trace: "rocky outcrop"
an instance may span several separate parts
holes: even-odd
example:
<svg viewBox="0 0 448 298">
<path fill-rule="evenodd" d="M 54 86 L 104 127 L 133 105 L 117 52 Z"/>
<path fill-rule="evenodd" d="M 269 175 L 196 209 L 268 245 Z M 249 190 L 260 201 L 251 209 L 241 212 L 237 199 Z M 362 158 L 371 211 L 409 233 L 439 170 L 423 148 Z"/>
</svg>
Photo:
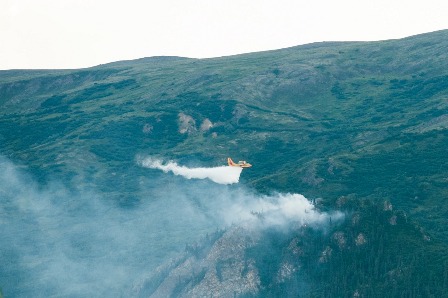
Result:
<svg viewBox="0 0 448 298">
<path fill-rule="evenodd" d="M 259 291 L 260 283 L 259 274 L 253 259 L 246 259 L 245 250 L 256 244 L 259 239 L 259 234 L 248 226 L 233 226 L 221 235 L 215 235 L 206 237 L 205 241 L 198 244 L 187 246 L 184 255 L 177 260 L 161 267 L 149 277 L 134 288 L 134 295 L 140 297 L 230 297 L 248 294 L 255 294 Z"/>
</svg>

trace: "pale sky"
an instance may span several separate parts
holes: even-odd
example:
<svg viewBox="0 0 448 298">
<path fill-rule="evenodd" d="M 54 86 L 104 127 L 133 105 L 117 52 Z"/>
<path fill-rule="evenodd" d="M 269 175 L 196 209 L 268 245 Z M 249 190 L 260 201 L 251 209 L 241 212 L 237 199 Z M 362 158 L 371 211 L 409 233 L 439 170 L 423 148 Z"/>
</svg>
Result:
<svg viewBox="0 0 448 298">
<path fill-rule="evenodd" d="M 153 56 L 166 56 L 170 55 L 199 58 L 215 57 L 282 48 L 321 41 L 383 40 L 404 37 L 448 28 L 448 0 L 405 1 L 389 0 L 180 0 L 0 0 L 0 69 L 71 68 L 87 67 L 109 62 Z"/>
</svg>

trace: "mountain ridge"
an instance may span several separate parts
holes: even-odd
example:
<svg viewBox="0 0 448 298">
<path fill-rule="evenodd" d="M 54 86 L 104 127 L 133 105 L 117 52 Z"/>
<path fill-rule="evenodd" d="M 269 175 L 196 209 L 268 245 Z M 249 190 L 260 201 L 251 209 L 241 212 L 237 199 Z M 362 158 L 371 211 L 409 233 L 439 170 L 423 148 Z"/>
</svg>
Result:
<svg viewBox="0 0 448 298">
<path fill-rule="evenodd" d="M 17 164 L 25 165 L 40 184 L 46 185 L 56 178 L 70 189 L 81 185 L 97 189 L 111 202 L 125 208 L 137 208 L 141 203 L 141 181 L 145 181 L 146 171 L 135 164 L 135 156 L 142 154 L 186 164 L 223 165 L 228 156 L 248 160 L 254 167 L 243 172 L 239 183 L 259 193 L 301 193 L 311 199 L 319 199 L 319 210 L 342 210 L 350 214 L 341 226 L 334 226 L 326 237 L 302 228 L 289 231 L 284 239 L 269 230 L 253 248 L 242 251 L 238 258 L 252 264 L 260 282 L 256 291 L 249 295 L 275 295 L 299 289 L 305 283 L 310 296 L 339 295 L 392 296 L 401 292 L 411 296 L 442 293 L 448 288 L 447 254 L 442 252 L 448 245 L 448 233 L 444 228 L 448 212 L 447 193 L 448 93 L 448 29 L 401 39 L 372 42 L 334 42 L 305 45 L 270 51 L 215 58 L 195 59 L 176 57 L 162 58 L 158 57 L 116 62 L 78 70 L 0 71 L 0 154 Z M 226 268 L 226 263 L 212 263 L 210 267 L 179 279 L 172 293 L 188 295 L 208 273 L 216 277 L 216 266 Z M 276 280 L 277 269 L 287 261 L 298 267 L 308 263 L 306 281 L 293 274 L 283 282 Z M 264 251 L 272 239 L 280 240 L 278 247 L 271 248 L 282 257 L 270 259 Z M 296 258 L 289 246 L 294 239 L 304 239 L 298 247 L 307 253 Z M 334 253 L 325 264 L 318 262 L 326 248 Z M 367 239 L 366 245 L 355 245 L 359 235 Z M 342 249 L 338 244 L 341 238 L 352 244 Z M 396 256 L 388 257 L 393 251 L 402 251 Z M 359 273 L 352 280 L 350 270 Z M 378 258 L 368 257 L 367 250 Z M 319 276 L 325 282 L 319 287 Z M 247 244 L 242 236 L 240 245 Z"/>
</svg>

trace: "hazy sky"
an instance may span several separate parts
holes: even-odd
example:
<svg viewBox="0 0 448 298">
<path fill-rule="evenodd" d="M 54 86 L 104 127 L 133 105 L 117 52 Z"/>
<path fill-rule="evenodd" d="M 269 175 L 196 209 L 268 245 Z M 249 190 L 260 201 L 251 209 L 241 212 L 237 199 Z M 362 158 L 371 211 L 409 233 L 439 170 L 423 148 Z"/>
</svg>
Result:
<svg viewBox="0 0 448 298">
<path fill-rule="evenodd" d="M 281 48 L 318 41 L 379 40 L 403 37 L 448 28 L 448 0 L 407 1 L 389 0 L 315 0 L 311 1 L 289 0 L 105 0 L 0 0 L 0 69 L 29 68 L 80 68 L 114 61 L 160 55 L 171 55 L 204 58 Z"/>
</svg>

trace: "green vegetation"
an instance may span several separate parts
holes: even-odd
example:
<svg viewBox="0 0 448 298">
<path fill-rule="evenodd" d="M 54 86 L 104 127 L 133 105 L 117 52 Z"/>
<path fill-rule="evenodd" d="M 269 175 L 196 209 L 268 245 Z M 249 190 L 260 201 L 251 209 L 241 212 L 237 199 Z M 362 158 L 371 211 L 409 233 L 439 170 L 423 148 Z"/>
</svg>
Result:
<svg viewBox="0 0 448 298">
<path fill-rule="evenodd" d="M 344 224 L 341 232 L 351 244 L 361 232 L 368 238 L 366 245 L 340 249 L 332 239 L 310 234 L 306 254 L 297 260 L 308 274 L 308 280 L 301 280 L 301 275 L 285 284 L 271 287 L 271 271 L 283 258 L 269 259 L 262 253 L 270 243 L 266 242 L 248 252 L 260 268 L 264 294 L 274 296 L 304 283 L 309 284 L 308 294 L 315 296 L 360 297 L 417 296 L 440 297 L 447 292 L 448 204 L 448 42 L 448 30 L 398 40 L 374 42 L 320 43 L 273 51 L 202 60 L 171 57 L 159 57 L 113 63 L 82 70 L 40 71 L 0 71 L 0 153 L 17 163 L 26 165 L 40 181 L 44 182 L 56 176 L 66 185 L 77 185 L 79 176 L 92 178 L 98 188 L 124 204 L 134 204 L 138 187 L 134 178 L 145 174 L 134 162 L 136 154 L 145 154 L 185 162 L 193 160 L 202 166 L 224 164 L 227 156 L 249 161 L 255 166 L 243 173 L 241 182 L 263 193 L 276 191 L 301 193 L 310 198 L 322 198 L 321 209 L 345 208 L 360 215 L 359 225 Z M 312 262 L 326 246 L 333 251 L 333 257 L 316 267 Z M 270 234 L 269 239 L 277 239 L 273 248 L 280 253 L 292 239 Z M 192 118 L 181 131 L 180 113 Z M 391 202 L 394 211 L 379 211 L 384 201 Z M 204 128 L 200 125 L 208 119 L 213 127 Z M 347 197 L 350 207 L 340 205 Z M 387 223 L 395 215 L 397 224 Z M 114 177 L 107 173 L 120 173 Z"/>
<path fill-rule="evenodd" d="M 446 292 L 448 284 L 448 257 L 445 250 L 446 246 L 438 241 L 434 241 L 411 221 L 404 212 L 389 210 L 389 202 L 377 203 L 367 200 L 347 199 L 341 205 L 341 209 L 351 214 L 342 225 L 334 226 L 330 234 L 325 235 L 310 228 L 301 228 L 286 234 L 273 231 L 267 231 L 262 239 L 268 239 L 248 251 L 247 258 L 255 258 L 261 279 L 261 297 L 295 297 L 294 292 L 309 297 L 442 297 Z M 292 278 L 279 281 L 277 271 L 286 264 L 297 271 Z"/>
</svg>

